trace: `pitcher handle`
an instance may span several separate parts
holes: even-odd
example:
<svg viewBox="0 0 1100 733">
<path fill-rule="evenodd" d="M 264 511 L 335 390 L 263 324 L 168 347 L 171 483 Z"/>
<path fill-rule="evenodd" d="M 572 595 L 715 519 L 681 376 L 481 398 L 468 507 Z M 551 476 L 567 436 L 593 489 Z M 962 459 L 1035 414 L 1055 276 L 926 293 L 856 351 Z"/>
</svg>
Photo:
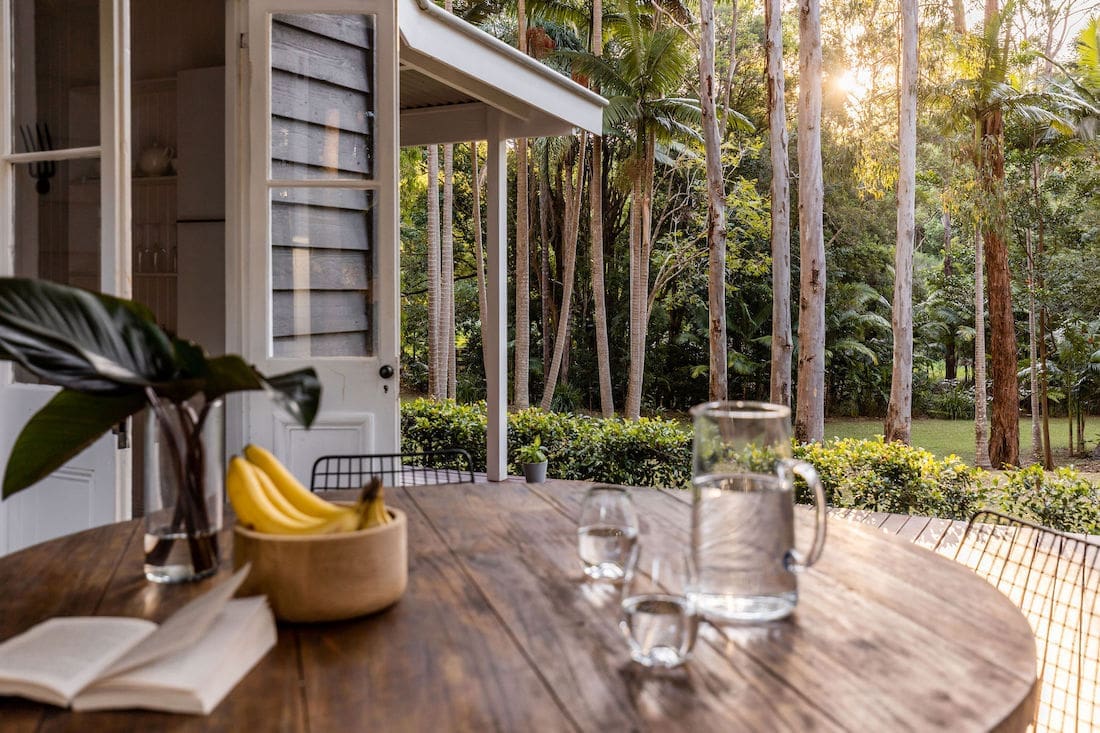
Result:
<svg viewBox="0 0 1100 733">
<path fill-rule="evenodd" d="M 815 504 L 815 531 L 813 541 L 809 551 L 805 556 L 796 549 L 792 548 L 789 553 L 786 564 L 789 570 L 796 572 L 802 571 L 816 563 L 822 552 L 826 537 L 826 527 L 827 505 L 823 486 L 815 469 L 810 463 L 786 458 L 783 462 L 786 469 L 804 479 L 813 492 Z"/>
</svg>

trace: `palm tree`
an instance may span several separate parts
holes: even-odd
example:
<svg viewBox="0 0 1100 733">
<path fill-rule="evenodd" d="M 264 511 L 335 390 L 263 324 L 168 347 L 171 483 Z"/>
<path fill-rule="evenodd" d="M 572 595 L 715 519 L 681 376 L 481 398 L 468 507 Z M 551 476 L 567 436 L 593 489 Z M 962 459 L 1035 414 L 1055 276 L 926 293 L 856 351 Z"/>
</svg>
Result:
<svg viewBox="0 0 1100 733">
<path fill-rule="evenodd" d="M 604 275 L 603 234 L 603 136 L 593 136 L 590 160 L 589 189 L 590 218 L 589 223 L 591 279 L 600 392 L 601 410 L 604 417 L 611 417 L 615 412 L 611 381 Z M 592 0 L 590 44 L 590 52 L 595 58 L 603 54 L 603 9 L 602 0 Z M 598 85 L 593 85 L 595 90 L 599 91 Z"/>
<path fill-rule="evenodd" d="M 427 267 L 428 303 L 428 339 L 429 357 L 428 388 L 430 397 L 446 397 L 446 383 L 444 378 L 441 384 L 442 369 L 441 318 L 443 314 L 441 287 L 441 260 L 438 145 L 431 145 L 427 147 L 428 199 L 428 214 L 427 218 L 428 238 Z"/>
<path fill-rule="evenodd" d="M 636 420 L 640 415 L 649 309 L 649 268 L 652 249 L 652 201 L 657 144 L 676 138 L 698 138 L 699 108 L 695 100 L 669 96 L 681 87 L 695 60 L 686 43 L 686 35 L 679 27 L 662 25 L 662 16 L 639 4 L 624 3 L 620 14 L 607 24 L 614 32 L 614 40 L 601 58 L 585 52 L 560 52 L 572 62 L 574 70 L 589 77 L 610 101 L 605 113 L 605 127 L 630 141 L 630 153 L 625 165 L 630 180 L 631 198 L 630 231 L 630 267 L 629 372 L 625 417 Z"/>
<path fill-rule="evenodd" d="M 516 219 L 515 300 L 514 407 L 521 409 L 529 406 L 530 336 L 530 296 L 529 227 L 528 187 L 528 147 L 526 138 L 515 139 L 516 167 Z M 525 54 L 527 49 L 526 38 L 527 24 L 525 0 L 517 0 L 517 48 Z"/>
</svg>

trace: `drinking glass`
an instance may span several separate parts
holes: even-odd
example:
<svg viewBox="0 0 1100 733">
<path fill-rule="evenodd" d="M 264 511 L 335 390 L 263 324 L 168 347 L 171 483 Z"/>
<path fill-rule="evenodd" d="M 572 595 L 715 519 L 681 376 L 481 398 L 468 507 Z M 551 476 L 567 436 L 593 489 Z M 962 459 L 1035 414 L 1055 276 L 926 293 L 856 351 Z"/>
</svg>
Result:
<svg viewBox="0 0 1100 733">
<path fill-rule="evenodd" d="M 637 514 L 630 495 L 625 489 L 607 486 L 597 486 L 588 490 L 582 503 L 578 532 L 578 551 L 584 574 L 593 580 L 617 582 L 625 579 L 636 549 L 639 526 Z"/>
<path fill-rule="evenodd" d="M 713 402 L 693 407 L 694 429 L 693 466 L 692 558 L 697 572 L 688 593 L 703 616 L 711 622 L 761 622 L 783 618 L 793 612 L 798 599 L 796 574 L 819 559 L 825 539 L 825 498 L 821 483 L 812 465 L 792 459 L 790 411 L 786 406 L 751 402 Z M 794 548 L 794 480 L 796 475 L 805 479 L 815 497 L 816 521 L 814 540 L 805 556 Z"/>
<path fill-rule="evenodd" d="M 686 594 L 687 584 L 693 573 L 690 554 L 685 551 L 666 553 L 644 547 L 638 552 L 635 564 L 626 583 L 621 604 L 620 628 L 629 645 L 632 659 L 647 667 L 676 667 L 688 660 L 696 640 L 698 628 L 698 616 L 694 605 Z"/>
</svg>

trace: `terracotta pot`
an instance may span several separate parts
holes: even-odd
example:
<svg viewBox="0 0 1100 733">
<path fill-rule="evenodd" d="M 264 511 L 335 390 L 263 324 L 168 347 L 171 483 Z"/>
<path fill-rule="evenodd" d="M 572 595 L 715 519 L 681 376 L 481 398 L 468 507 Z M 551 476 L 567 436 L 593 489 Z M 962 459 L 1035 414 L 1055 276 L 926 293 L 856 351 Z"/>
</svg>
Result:
<svg viewBox="0 0 1100 733">
<path fill-rule="evenodd" d="M 401 599 L 407 584 L 407 518 L 400 509 L 387 508 L 394 521 L 387 524 L 353 532 L 322 535 L 277 535 L 256 532 L 237 525 L 234 530 L 234 567 L 238 568 L 251 560 L 252 569 L 241 590 L 241 595 L 266 594 L 276 618 L 290 622 L 316 622 L 346 619 L 382 610 Z"/>
</svg>

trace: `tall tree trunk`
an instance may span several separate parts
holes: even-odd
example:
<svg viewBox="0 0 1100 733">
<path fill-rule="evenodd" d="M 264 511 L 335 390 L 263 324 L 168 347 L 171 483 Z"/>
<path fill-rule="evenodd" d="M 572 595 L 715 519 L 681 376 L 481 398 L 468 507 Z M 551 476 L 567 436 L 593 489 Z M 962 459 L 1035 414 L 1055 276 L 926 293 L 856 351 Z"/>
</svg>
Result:
<svg viewBox="0 0 1100 733">
<path fill-rule="evenodd" d="M 975 426 L 976 467 L 986 469 L 992 468 L 988 450 L 986 423 L 987 384 L 986 375 L 985 320 L 984 268 L 983 239 L 979 227 L 975 227 L 975 325 L 974 358 Z"/>
<path fill-rule="evenodd" d="M 604 277 L 603 228 L 603 175 L 602 136 L 593 136 L 592 143 L 591 163 L 589 179 L 589 194 L 590 216 L 589 222 L 591 279 L 601 406 L 601 412 L 604 417 L 614 416 L 614 404 L 611 378 Z M 602 0 L 592 0 L 592 29 L 590 43 L 592 53 L 597 56 L 602 55 Z"/>
<path fill-rule="evenodd" d="M 824 368 L 826 267 L 822 224 L 823 188 L 820 136 L 822 59 L 819 0 L 800 0 L 799 89 L 798 134 L 800 259 L 799 346 L 795 434 L 799 441 L 822 441 L 824 433 Z"/>
<path fill-rule="evenodd" d="M 1039 302 L 1039 322 L 1038 341 L 1040 364 L 1040 380 L 1043 445 L 1043 465 L 1046 470 L 1054 470 L 1050 432 L 1048 357 L 1046 335 L 1048 331 L 1048 318 L 1045 303 Z M 1038 260 L 1036 269 L 1038 290 L 1042 293 L 1044 286 L 1043 270 L 1045 249 L 1045 226 L 1042 206 L 1039 197 L 1038 182 L 1036 181 L 1034 192 L 1037 199 L 1038 225 Z"/>
<path fill-rule="evenodd" d="M 514 405 L 518 410 L 529 407 L 530 300 L 529 225 L 528 200 L 528 154 L 526 138 L 519 138 L 515 140 L 516 162 L 516 224 L 515 323 Z M 517 0 L 518 29 L 517 46 L 521 52 L 527 52 L 525 0 Z"/>
<path fill-rule="evenodd" d="M 644 380 L 645 351 L 649 311 L 649 263 L 651 252 L 651 228 L 655 141 L 644 131 L 646 137 L 642 144 L 643 158 L 634 175 L 631 212 L 630 357 L 625 417 L 632 420 L 639 419 Z"/>
<path fill-rule="evenodd" d="M 441 315 L 443 359 L 442 364 L 442 380 L 445 384 L 446 396 L 452 399 L 456 398 L 457 384 L 455 371 L 456 361 L 454 278 L 454 247 L 453 224 L 454 217 L 453 164 L 453 144 L 445 144 L 443 148 L 444 177 L 443 184 L 443 202 L 441 232 Z"/>
<path fill-rule="evenodd" d="M 544 410 L 550 410 L 558 379 L 559 372 L 563 370 L 563 362 L 569 341 L 569 326 L 574 285 L 585 164 L 584 157 L 587 146 L 587 133 L 581 132 L 576 158 L 576 180 L 574 185 L 573 166 L 567 166 L 565 172 L 565 203 L 563 241 L 563 261 L 562 296 L 552 358 L 546 369 L 546 380 L 540 407 Z"/>
<path fill-rule="evenodd" d="M 552 206 L 549 179 L 549 145 L 543 145 L 538 174 L 538 200 L 540 235 L 539 289 L 540 297 L 542 345 L 542 360 L 544 373 L 552 357 L 553 340 L 550 335 L 552 328 L 551 306 L 553 297 L 550 273 L 550 251 L 552 239 L 550 222 Z"/>
<path fill-rule="evenodd" d="M 912 285 L 915 230 L 916 130 L 918 63 L 917 41 L 918 25 L 916 0 L 900 0 L 901 50 L 899 97 L 899 177 L 897 191 L 897 234 L 892 315 L 893 355 L 891 390 L 884 430 L 886 442 L 910 443 L 912 403 L 913 343 Z"/>
<path fill-rule="evenodd" d="M 725 296 L 726 244 L 726 204 L 720 139 L 715 98 L 715 37 L 714 0 L 700 0 L 700 51 L 699 62 L 700 96 L 708 197 L 707 226 L 707 239 L 709 254 L 708 300 L 709 312 L 709 353 L 710 359 L 709 396 L 711 400 L 725 400 L 728 394 L 727 379 L 726 315 Z"/>
<path fill-rule="evenodd" d="M 1029 353 L 1029 367 L 1031 426 L 1031 444 L 1030 463 L 1039 465 L 1042 461 L 1042 430 L 1040 394 L 1039 366 L 1037 336 L 1038 320 L 1036 316 L 1033 239 L 1032 229 L 1029 225 L 1025 232 L 1025 251 L 1027 267 L 1028 329 Z"/>
<path fill-rule="evenodd" d="M 482 183 L 479 167 L 479 143 L 475 141 L 469 143 L 471 159 L 471 182 L 472 216 L 475 251 L 475 268 L 477 280 L 478 294 L 479 318 L 480 326 L 483 330 L 488 321 L 488 312 L 481 203 L 481 187 Z M 483 364 L 487 364 L 490 358 L 487 342 L 482 334 L 482 350 Z"/>
<path fill-rule="evenodd" d="M 1003 195 L 1004 163 L 1003 138 L 1003 118 L 1000 106 L 996 105 L 982 118 L 981 179 L 984 194 L 988 197 L 986 209 L 991 212 L 983 228 L 983 242 L 987 275 L 990 327 L 990 361 L 993 390 L 989 453 L 990 460 L 996 468 L 1019 465 L 1019 417 L 1017 369 L 1018 357 L 1011 294 L 1011 284 L 1006 241 L 1004 236 Z"/>
<path fill-rule="evenodd" d="M 443 332 L 442 321 L 443 313 L 442 296 L 440 224 L 438 145 L 429 145 L 427 151 L 428 184 L 427 189 L 428 202 L 427 233 L 428 242 L 427 263 L 429 368 L 428 375 L 429 396 L 435 398 L 445 397 L 446 384 L 442 367 L 444 352 L 441 336 Z"/>
<path fill-rule="evenodd" d="M 944 346 L 945 368 L 945 378 L 954 381 L 958 380 L 958 356 L 955 323 L 950 323 Z M 952 250 L 952 222 L 949 210 L 945 208 L 941 215 L 944 235 L 944 247 L 943 270 L 945 280 L 949 280 L 954 274 Z"/>
<path fill-rule="evenodd" d="M 1011 279 L 1005 235 L 1006 217 L 1004 210 L 1004 130 L 1002 105 L 995 101 L 978 116 L 980 128 L 978 179 L 986 214 L 983 218 L 983 242 L 987 275 L 990 325 L 990 361 L 993 392 L 989 452 L 990 460 L 996 468 L 1019 465 L 1019 413 L 1017 367 L 1018 357 L 1011 294 Z M 987 32 L 998 20 L 998 0 L 986 0 L 984 21 Z"/>
<path fill-rule="evenodd" d="M 770 160 L 772 168 L 770 238 L 772 262 L 772 320 L 770 374 L 770 402 L 789 406 L 791 403 L 791 377 L 793 346 L 790 295 L 791 284 L 789 163 L 785 100 L 785 83 L 783 63 L 782 18 L 782 0 L 765 0 Z"/>
</svg>

